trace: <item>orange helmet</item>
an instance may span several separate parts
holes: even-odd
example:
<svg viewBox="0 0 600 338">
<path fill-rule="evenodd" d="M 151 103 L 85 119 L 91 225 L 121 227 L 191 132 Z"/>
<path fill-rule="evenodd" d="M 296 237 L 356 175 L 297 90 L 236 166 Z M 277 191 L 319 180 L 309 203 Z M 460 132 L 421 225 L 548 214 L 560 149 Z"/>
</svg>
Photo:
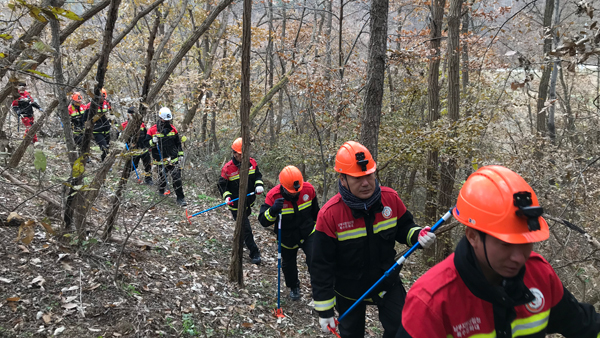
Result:
<svg viewBox="0 0 600 338">
<path fill-rule="evenodd" d="M 107 92 L 105 88 L 103 88 L 101 89 L 101 93 L 103 97 L 103 98 L 107 98 Z"/>
<path fill-rule="evenodd" d="M 75 102 L 77 103 L 81 103 L 82 101 L 82 97 L 80 93 L 78 92 L 74 92 L 72 95 L 71 99 Z"/>
<path fill-rule="evenodd" d="M 234 151 L 241 154 L 242 152 L 242 137 L 238 138 L 233 142 L 231 147 L 233 151 Z"/>
<path fill-rule="evenodd" d="M 539 205 L 536 194 L 523 178 L 511 170 L 501 166 L 492 165 L 483 167 L 471 174 L 460 190 L 456 206 L 452 211 L 455 218 L 465 225 L 494 237 L 502 241 L 513 244 L 522 244 L 543 241 L 549 238 L 549 230 L 547 222 L 541 217 L 543 210 Z"/>
<path fill-rule="evenodd" d="M 287 166 L 279 173 L 279 180 L 281 184 L 289 193 L 293 194 L 301 191 L 303 187 L 303 183 L 304 183 L 302 174 L 298 168 L 294 166 Z"/>
<path fill-rule="evenodd" d="M 335 171 L 339 173 L 346 174 L 355 177 L 365 176 L 376 171 L 376 164 L 369 150 L 360 143 L 353 141 L 348 141 L 341 146 L 337 153 L 335 163 Z"/>
</svg>

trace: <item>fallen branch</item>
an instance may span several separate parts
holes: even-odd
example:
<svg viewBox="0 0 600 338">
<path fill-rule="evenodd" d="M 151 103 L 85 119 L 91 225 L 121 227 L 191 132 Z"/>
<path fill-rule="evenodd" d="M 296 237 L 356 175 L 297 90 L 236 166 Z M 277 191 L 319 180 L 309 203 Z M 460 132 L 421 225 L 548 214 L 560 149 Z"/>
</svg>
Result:
<svg viewBox="0 0 600 338">
<path fill-rule="evenodd" d="M 2 176 L 17 186 L 47 201 L 47 202 L 60 209 L 62 208 L 61 203 L 58 202 L 44 192 L 37 192 L 32 188 L 26 184 L 20 181 L 6 171 L 3 171 L 1 174 Z"/>
</svg>

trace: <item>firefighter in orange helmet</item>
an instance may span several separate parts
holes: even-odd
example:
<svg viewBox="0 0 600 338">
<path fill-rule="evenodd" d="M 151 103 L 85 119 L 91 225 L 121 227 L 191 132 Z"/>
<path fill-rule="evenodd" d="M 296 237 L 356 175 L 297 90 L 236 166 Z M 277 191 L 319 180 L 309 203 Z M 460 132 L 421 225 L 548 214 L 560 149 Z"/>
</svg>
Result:
<svg viewBox="0 0 600 338">
<path fill-rule="evenodd" d="M 82 96 L 80 92 L 74 92 L 71 97 L 71 102 L 68 107 L 68 112 L 70 117 L 73 134 L 74 141 L 77 146 L 81 146 L 81 143 L 83 139 L 83 134 L 85 127 L 85 113 L 87 106 L 83 104 L 83 100 Z"/>
<path fill-rule="evenodd" d="M 425 248 L 433 244 L 435 237 L 428 227 L 423 229 L 415 224 L 412 215 L 406 208 L 395 190 L 387 187 L 380 187 L 375 176 L 376 164 L 369 150 L 358 142 L 348 141 L 338 150 L 335 161 L 335 169 L 339 174 L 338 186 L 339 192 L 324 205 L 317 218 L 313 252 L 310 270 L 315 308 L 319 314 L 322 332 L 328 332 L 327 326 L 335 327 L 334 314 L 334 306 L 340 315 L 346 312 L 395 262 L 395 246 L 396 242 L 410 246 L 418 242 Z M 398 269 L 388 277 L 345 317 L 339 326 L 341 338 L 364 338 L 366 305 L 374 305 L 378 307 L 380 320 L 385 331 L 382 337 L 391 338 L 395 336 L 401 324 L 401 315 L 406 293 L 400 279 Z"/>
<path fill-rule="evenodd" d="M 313 234 L 318 213 L 319 207 L 315 189 L 309 182 L 305 182 L 299 169 L 294 166 L 287 166 L 279 173 L 279 180 L 280 184 L 271 189 L 266 195 L 265 202 L 261 207 L 258 218 L 260 223 L 265 227 L 275 224 L 274 231 L 278 235 L 279 214 L 281 217 L 281 247 L 282 269 L 286 284 L 290 289 L 290 298 L 298 301 L 301 297 L 296 256 L 300 247 L 306 255 L 306 262 L 309 269 L 313 248 L 312 244 L 314 238 Z"/>
<path fill-rule="evenodd" d="M 101 161 L 104 161 L 109 152 L 110 142 L 111 122 L 112 114 L 111 105 L 108 99 L 106 90 L 102 87 L 101 92 L 101 101 L 98 105 L 97 112 L 93 115 L 99 117 L 94 121 L 93 132 L 94 140 L 100 148 L 102 150 Z M 91 101 L 87 106 L 88 114 L 91 106 Z"/>
<path fill-rule="evenodd" d="M 218 183 L 218 188 L 228 206 L 235 221 L 240 214 L 244 217 L 243 224 L 243 239 L 246 246 L 250 252 L 250 259 L 253 264 L 260 264 L 261 260 L 260 251 L 255 242 L 248 216 L 251 214 L 251 210 L 257 195 L 247 196 L 243 207 L 238 206 L 238 201 L 229 202 L 239 197 L 239 175 L 242 158 L 242 138 L 237 138 L 232 144 L 232 159 L 223 166 Z M 253 192 L 260 195 L 264 191 L 262 177 L 255 158 L 250 157 L 250 161 L 247 194 Z"/>
<path fill-rule="evenodd" d="M 549 236 L 548 225 L 542 216 L 543 210 L 534 191 L 520 175 L 502 166 L 486 166 L 473 173 L 461 188 L 453 214 L 456 219 L 467 227 L 465 235 L 456 248 L 455 253 L 428 271 L 413 285 L 408 293 L 402 317 L 403 327 L 397 337 L 402 338 L 457 337 L 542 338 L 551 333 L 559 333 L 568 338 L 600 338 L 600 316 L 590 304 L 579 303 L 564 286 L 549 263 L 540 255 L 532 251 L 534 243 L 546 240 Z"/>
<path fill-rule="evenodd" d="M 15 99 L 12 103 L 12 109 L 22 121 L 26 128 L 25 135 L 27 133 L 34 123 L 34 113 L 33 108 L 35 108 L 44 113 L 44 111 L 35 101 L 32 97 L 29 92 L 26 91 L 26 83 L 21 81 L 18 85 L 18 92 Z M 32 142 L 35 144 L 38 140 L 37 135 L 34 135 Z"/>
</svg>

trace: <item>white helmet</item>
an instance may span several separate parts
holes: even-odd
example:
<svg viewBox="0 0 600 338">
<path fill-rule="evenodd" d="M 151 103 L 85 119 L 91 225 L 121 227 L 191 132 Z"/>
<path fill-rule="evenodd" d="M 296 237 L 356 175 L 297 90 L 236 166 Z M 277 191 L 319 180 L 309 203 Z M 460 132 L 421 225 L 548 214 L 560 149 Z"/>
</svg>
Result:
<svg viewBox="0 0 600 338">
<path fill-rule="evenodd" d="M 172 114 L 170 109 L 166 107 L 162 107 L 159 111 L 159 117 L 162 119 L 167 121 L 172 120 Z"/>
</svg>

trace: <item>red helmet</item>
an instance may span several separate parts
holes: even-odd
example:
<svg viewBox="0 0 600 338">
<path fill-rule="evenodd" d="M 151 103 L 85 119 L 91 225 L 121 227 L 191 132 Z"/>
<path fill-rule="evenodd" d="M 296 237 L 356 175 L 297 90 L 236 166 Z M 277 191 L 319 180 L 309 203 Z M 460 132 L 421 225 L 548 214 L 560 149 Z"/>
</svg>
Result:
<svg viewBox="0 0 600 338">
<path fill-rule="evenodd" d="M 516 173 L 504 167 L 494 165 L 483 167 L 471 174 L 460 190 L 456 206 L 453 210 L 454 217 L 460 222 L 467 226 L 487 234 L 507 243 L 518 244 L 532 243 L 546 240 L 549 236 L 549 230 L 547 222 L 541 217 L 543 210 L 539 205 L 536 194 L 523 178 Z"/>
<path fill-rule="evenodd" d="M 240 154 L 242 153 L 242 137 L 238 138 L 233 142 L 231 147 L 233 151 L 234 151 Z"/>
<path fill-rule="evenodd" d="M 301 191 L 303 187 L 303 183 L 304 183 L 302 174 L 298 168 L 294 166 L 287 166 L 279 173 L 279 180 L 281 184 L 289 193 L 293 194 Z"/>
<path fill-rule="evenodd" d="M 105 88 L 102 88 L 101 91 L 101 93 L 104 99 L 105 98 L 106 100 L 107 96 L 107 92 Z"/>
<path fill-rule="evenodd" d="M 82 101 L 82 95 L 78 92 L 74 92 L 72 95 L 71 99 L 75 102 L 77 103 L 81 103 Z"/>
<path fill-rule="evenodd" d="M 353 141 L 348 141 L 341 146 L 337 153 L 335 163 L 335 170 L 336 172 L 356 177 L 368 175 L 376 171 L 376 164 L 369 150 L 360 143 Z"/>
</svg>

